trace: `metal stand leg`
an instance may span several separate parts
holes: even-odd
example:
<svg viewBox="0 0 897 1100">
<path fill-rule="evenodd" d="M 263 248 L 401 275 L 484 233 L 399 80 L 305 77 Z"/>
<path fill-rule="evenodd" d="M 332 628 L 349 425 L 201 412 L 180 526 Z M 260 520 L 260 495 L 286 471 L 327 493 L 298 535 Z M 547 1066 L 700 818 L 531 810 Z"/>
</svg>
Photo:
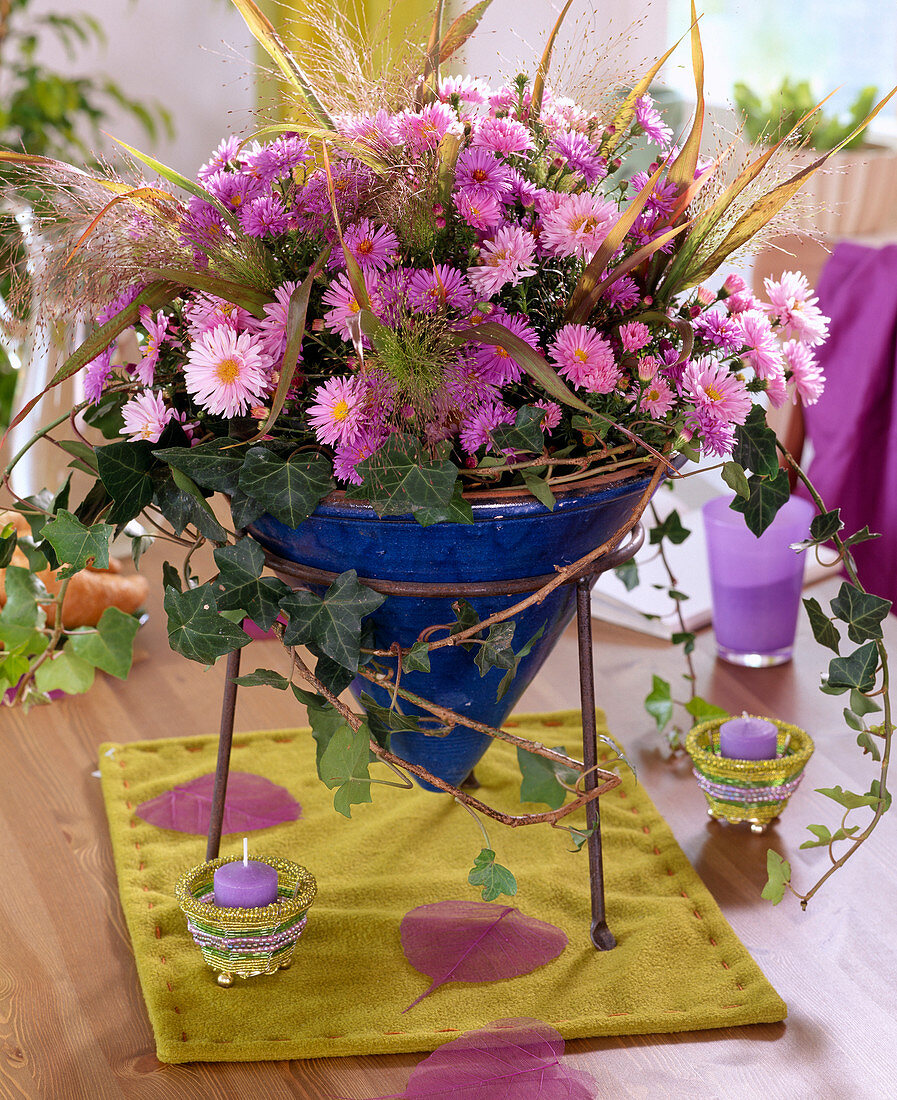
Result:
<svg viewBox="0 0 897 1100">
<path fill-rule="evenodd" d="M 225 685 L 223 695 L 218 752 L 212 805 L 210 817 L 206 857 L 206 862 L 218 858 L 219 852 L 231 752 L 236 700 L 238 686 L 233 682 L 239 674 L 241 654 L 241 649 L 235 649 L 229 653 L 227 660 Z"/>
<path fill-rule="evenodd" d="M 583 761 L 587 770 L 584 786 L 587 792 L 597 786 L 597 777 L 593 769 L 597 766 L 597 731 L 596 727 L 590 603 L 591 575 L 576 581 L 576 598 L 583 738 Z M 590 929 L 590 939 L 598 950 L 610 950 L 616 946 L 616 941 L 607 924 L 605 908 L 602 843 L 600 825 L 599 798 L 586 803 L 586 822 L 589 829 L 594 828 L 587 840 L 589 866 L 592 919 Z"/>
</svg>

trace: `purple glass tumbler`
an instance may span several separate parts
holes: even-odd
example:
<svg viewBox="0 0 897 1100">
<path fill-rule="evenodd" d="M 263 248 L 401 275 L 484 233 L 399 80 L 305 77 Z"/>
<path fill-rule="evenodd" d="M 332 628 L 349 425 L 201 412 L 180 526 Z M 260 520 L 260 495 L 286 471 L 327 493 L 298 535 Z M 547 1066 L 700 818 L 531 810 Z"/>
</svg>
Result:
<svg viewBox="0 0 897 1100">
<path fill-rule="evenodd" d="M 758 538 L 746 527 L 743 515 L 730 509 L 731 497 L 716 497 L 704 505 L 703 510 L 710 573 L 714 631 L 718 655 L 730 663 L 751 667 L 767 667 L 791 660 L 803 580 L 805 553 L 790 549 L 789 545 L 807 539 L 815 510 L 812 503 L 793 495 L 780 510 L 767 530 Z"/>
</svg>

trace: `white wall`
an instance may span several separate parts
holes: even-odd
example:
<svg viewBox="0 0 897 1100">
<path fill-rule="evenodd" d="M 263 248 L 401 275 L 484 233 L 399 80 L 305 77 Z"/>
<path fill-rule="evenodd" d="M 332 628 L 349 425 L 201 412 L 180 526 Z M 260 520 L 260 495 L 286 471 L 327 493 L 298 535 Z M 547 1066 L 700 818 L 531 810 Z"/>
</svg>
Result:
<svg viewBox="0 0 897 1100">
<path fill-rule="evenodd" d="M 68 14 L 84 9 L 101 22 L 107 38 L 107 47 L 82 51 L 76 61 L 70 63 L 61 47 L 54 45 L 41 51 L 41 59 L 59 71 L 80 75 L 102 73 L 114 79 L 131 98 L 160 101 L 174 114 L 176 130 L 175 141 L 161 140 L 153 150 L 137 123 L 117 112 L 108 126 L 110 132 L 191 177 L 227 131 L 247 129 L 255 99 L 253 65 L 255 57 L 254 42 L 235 8 L 223 0 L 34 0 L 28 11 Z"/>
</svg>

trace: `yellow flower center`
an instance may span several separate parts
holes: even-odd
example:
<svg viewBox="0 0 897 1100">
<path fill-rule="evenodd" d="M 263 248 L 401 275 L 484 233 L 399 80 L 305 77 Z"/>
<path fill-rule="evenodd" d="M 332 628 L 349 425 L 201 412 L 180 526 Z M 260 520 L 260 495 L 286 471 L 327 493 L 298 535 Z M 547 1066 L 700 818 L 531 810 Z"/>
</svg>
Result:
<svg viewBox="0 0 897 1100">
<path fill-rule="evenodd" d="M 225 384 L 231 384 L 239 378 L 241 369 L 241 364 L 236 360 L 232 358 L 225 358 L 217 365 L 215 373 L 219 381 Z"/>
<path fill-rule="evenodd" d="M 370 239 L 366 239 L 358 243 L 357 248 L 358 252 L 362 255 L 369 255 L 373 250 L 373 243 Z"/>
<path fill-rule="evenodd" d="M 473 178 L 477 183 L 481 183 L 485 182 L 488 178 L 488 174 L 485 170 L 481 169 L 476 169 L 472 174 Z"/>
<path fill-rule="evenodd" d="M 351 313 L 358 313 L 361 308 L 358 303 L 356 299 L 351 299 L 348 304 L 348 308 Z"/>
<path fill-rule="evenodd" d="M 586 362 L 588 357 L 586 351 L 578 347 L 574 353 L 574 357 L 581 362 Z"/>
<path fill-rule="evenodd" d="M 571 219 L 569 226 L 570 231 L 575 232 L 581 229 L 585 233 L 592 233 L 597 227 L 597 220 L 593 217 L 587 217 L 578 215 Z"/>
<path fill-rule="evenodd" d="M 341 400 L 333 406 L 332 413 L 333 419 L 338 422 L 342 422 L 347 418 L 349 411 L 348 403 L 344 400 Z"/>
<path fill-rule="evenodd" d="M 705 387 L 705 395 L 712 401 L 718 402 L 722 400 L 722 394 L 712 384 Z"/>
<path fill-rule="evenodd" d="M 233 207 L 237 207 L 241 205 L 242 201 L 242 196 L 239 194 L 235 194 L 230 198 L 230 202 Z"/>
</svg>

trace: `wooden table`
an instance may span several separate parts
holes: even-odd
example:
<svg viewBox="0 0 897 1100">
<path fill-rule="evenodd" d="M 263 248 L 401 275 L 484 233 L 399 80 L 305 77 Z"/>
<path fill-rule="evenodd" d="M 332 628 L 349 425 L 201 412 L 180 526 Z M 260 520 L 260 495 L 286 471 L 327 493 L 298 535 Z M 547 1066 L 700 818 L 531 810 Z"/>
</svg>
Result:
<svg viewBox="0 0 897 1100">
<path fill-rule="evenodd" d="M 701 633 L 695 655 L 700 693 L 728 710 L 770 714 L 806 727 L 817 741 L 807 778 L 781 820 L 766 837 L 710 821 L 686 757 L 671 759 L 641 704 L 653 671 L 681 684 L 682 658 L 662 641 L 596 623 L 597 693 L 613 731 L 625 744 L 643 783 L 741 939 L 789 1006 L 788 1023 L 669 1035 L 571 1041 L 566 1048 L 571 1063 L 594 1074 L 598 1097 L 848 1100 L 897 1095 L 897 858 L 897 811 L 885 819 L 874 839 L 803 912 L 791 898 L 774 908 L 760 898 L 770 845 L 791 859 L 798 883 L 807 887 L 825 861 L 820 850 L 799 851 L 808 822 L 835 823 L 835 808 L 812 789 L 837 784 L 866 791 L 873 771 L 840 718 L 844 699 L 821 696 L 816 687 L 828 660 L 802 621 L 795 660 L 774 670 L 742 670 L 715 659 L 711 632 Z M 401 1092 L 420 1055 L 356 1057 L 272 1063 L 164 1065 L 157 1061 L 119 901 L 96 764 L 100 742 L 216 731 L 225 662 L 207 671 L 168 650 L 159 598 L 153 594 L 149 622 L 138 637 L 136 665 L 126 683 L 101 675 L 89 693 L 24 713 L 5 709 L 0 712 L 0 1024 L 0 1097 L 52 1100 L 239 1098 L 368 1098 Z M 524 698 L 521 709 L 540 711 L 578 706 L 575 632 L 571 629 Z M 236 730 L 299 725 L 303 717 L 285 693 L 256 688 L 240 693 Z M 897 652 L 897 618 L 886 621 L 886 633 Z M 820 599 L 833 594 L 837 583 L 827 581 L 813 591 Z M 257 663 L 274 665 L 275 652 L 264 652 Z"/>
</svg>

